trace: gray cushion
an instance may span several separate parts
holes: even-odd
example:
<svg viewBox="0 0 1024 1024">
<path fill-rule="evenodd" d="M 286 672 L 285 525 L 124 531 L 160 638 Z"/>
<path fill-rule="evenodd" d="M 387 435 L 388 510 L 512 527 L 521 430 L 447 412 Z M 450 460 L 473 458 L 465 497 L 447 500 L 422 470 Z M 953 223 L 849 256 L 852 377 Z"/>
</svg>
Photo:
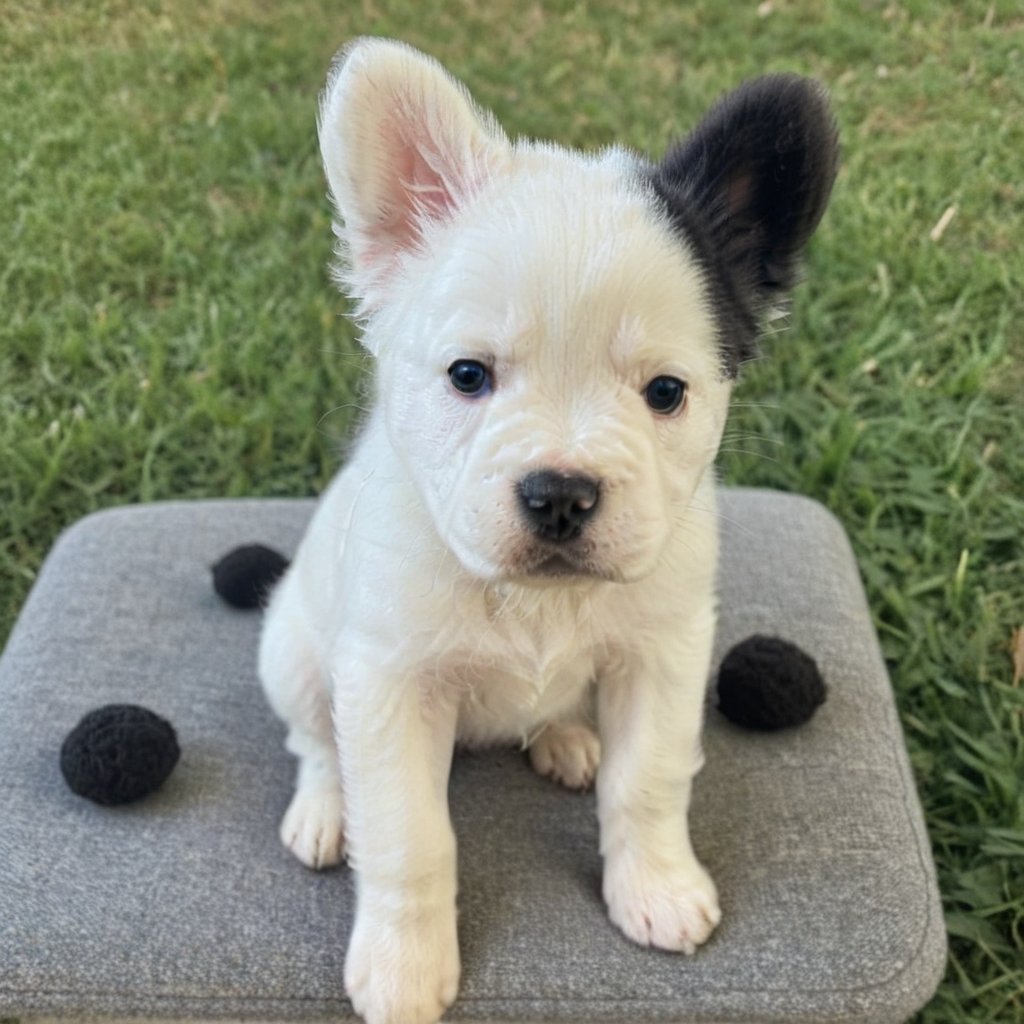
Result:
<svg viewBox="0 0 1024 1024">
<path fill-rule="evenodd" d="M 259 614 L 228 609 L 211 592 L 209 565 L 241 542 L 260 541 L 291 553 L 312 508 L 310 501 L 267 500 L 173 503 L 108 510 L 83 519 L 60 538 L 39 576 L 0 665 L 0 1014 L 243 1019 L 352 1018 L 341 979 L 354 893 L 347 868 L 314 875 L 280 846 L 275 830 L 289 799 L 293 767 L 254 676 Z M 707 946 L 690 958 L 633 947 L 609 922 L 599 896 L 600 866 L 593 796 L 570 793 L 534 775 L 516 750 L 457 756 L 450 797 L 459 842 L 462 987 L 451 1021 L 902 1021 L 931 996 L 943 968 L 946 942 L 931 858 L 888 681 L 849 544 L 837 520 L 813 501 L 771 492 L 724 492 L 719 655 L 752 632 L 768 632 L 793 640 L 818 659 L 830 688 L 829 699 L 809 725 L 766 736 L 740 730 L 709 709 L 705 769 L 697 781 L 692 815 L 694 843 L 722 892 L 723 922 Z M 71 794 L 58 772 L 61 739 L 85 711 L 108 702 L 140 702 L 172 720 L 180 735 L 182 760 L 162 790 L 136 805 L 106 810 Z"/>
</svg>

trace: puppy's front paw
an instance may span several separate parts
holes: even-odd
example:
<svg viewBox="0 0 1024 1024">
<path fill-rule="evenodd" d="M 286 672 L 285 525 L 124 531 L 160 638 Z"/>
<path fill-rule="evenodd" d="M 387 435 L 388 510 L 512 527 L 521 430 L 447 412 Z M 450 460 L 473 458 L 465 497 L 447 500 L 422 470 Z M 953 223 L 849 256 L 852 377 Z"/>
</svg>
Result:
<svg viewBox="0 0 1024 1024">
<path fill-rule="evenodd" d="M 456 998 L 460 972 L 454 905 L 449 911 L 436 911 L 411 917 L 400 923 L 384 921 L 372 914 L 358 914 L 346 959 L 345 984 L 354 1008 L 369 1024 L 436 1024 L 444 1011 Z"/>
<path fill-rule="evenodd" d="M 582 723 L 553 723 L 547 726 L 531 744 L 529 750 L 532 766 L 539 774 L 549 777 L 570 789 L 588 789 L 593 783 L 600 759 L 600 741 L 593 729 Z"/>
<path fill-rule="evenodd" d="M 281 823 L 280 832 L 281 840 L 304 865 L 315 869 L 331 867 L 341 862 L 344 854 L 344 803 L 341 788 L 334 785 L 301 787 L 297 789 Z"/>
<path fill-rule="evenodd" d="M 603 891 L 611 919 L 627 936 L 638 944 L 691 954 L 708 938 L 721 917 L 715 885 L 706 871 L 692 856 L 679 865 L 657 868 L 637 856 L 621 854 L 608 859 L 604 872 Z"/>
</svg>

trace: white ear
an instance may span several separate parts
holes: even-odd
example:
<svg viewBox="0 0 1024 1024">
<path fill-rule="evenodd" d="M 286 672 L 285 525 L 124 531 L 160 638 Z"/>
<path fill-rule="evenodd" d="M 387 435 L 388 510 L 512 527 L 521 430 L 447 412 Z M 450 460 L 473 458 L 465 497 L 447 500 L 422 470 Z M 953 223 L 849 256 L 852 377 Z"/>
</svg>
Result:
<svg viewBox="0 0 1024 1024">
<path fill-rule="evenodd" d="M 335 227 L 351 267 L 342 277 L 365 311 L 381 305 L 402 256 L 420 247 L 431 222 L 446 220 L 495 169 L 508 153 L 508 142 L 492 116 L 476 107 L 465 88 L 432 59 L 402 43 L 366 37 L 356 41 L 339 54 L 322 97 L 318 127 L 322 157 L 334 202 L 344 224 Z"/>
</svg>

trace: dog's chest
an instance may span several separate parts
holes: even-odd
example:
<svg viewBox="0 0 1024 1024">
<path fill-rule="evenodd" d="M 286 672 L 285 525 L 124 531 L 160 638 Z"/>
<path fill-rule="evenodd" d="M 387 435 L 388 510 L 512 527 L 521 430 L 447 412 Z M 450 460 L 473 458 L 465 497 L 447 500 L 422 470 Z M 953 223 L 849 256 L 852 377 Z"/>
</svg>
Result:
<svg viewBox="0 0 1024 1024">
<path fill-rule="evenodd" d="M 458 629 L 458 641 L 444 656 L 442 673 L 447 683 L 456 683 L 460 689 L 459 740 L 471 744 L 513 739 L 525 741 L 545 723 L 569 712 L 579 703 L 588 684 L 594 679 L 597 659 L 596 624 L 587 605 L 577 598 L 544 594 L 535 601 L 503 603 L 500 594 L 489 594 Z"/>
</svg>

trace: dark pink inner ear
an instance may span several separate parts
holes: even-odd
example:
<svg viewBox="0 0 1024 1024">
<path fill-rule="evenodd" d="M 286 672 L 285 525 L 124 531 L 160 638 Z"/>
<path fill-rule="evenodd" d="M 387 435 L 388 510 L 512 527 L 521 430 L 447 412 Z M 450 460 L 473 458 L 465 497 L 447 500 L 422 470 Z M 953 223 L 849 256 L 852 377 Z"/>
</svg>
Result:
<svg viewBox="0 0 1024 1024">
<path fill-rule="evenodd" d="M 420 226 L 422 219 L 443 221 L 450 215 L 458 200 L 452 191 L 459 185 L 451 179 L 457 172 L 453 167 L 445 167 L 445 158 L 425 131 L 416 131 L 419 126 L 404 119 L 392 124 L 393 145 L 391 175 L 382 203 L 380 227 L 388 242 L 381 241 L 381 253 L 388 248 L 404 250 L 414 247 L 420 239 Z"/>
</svg>

